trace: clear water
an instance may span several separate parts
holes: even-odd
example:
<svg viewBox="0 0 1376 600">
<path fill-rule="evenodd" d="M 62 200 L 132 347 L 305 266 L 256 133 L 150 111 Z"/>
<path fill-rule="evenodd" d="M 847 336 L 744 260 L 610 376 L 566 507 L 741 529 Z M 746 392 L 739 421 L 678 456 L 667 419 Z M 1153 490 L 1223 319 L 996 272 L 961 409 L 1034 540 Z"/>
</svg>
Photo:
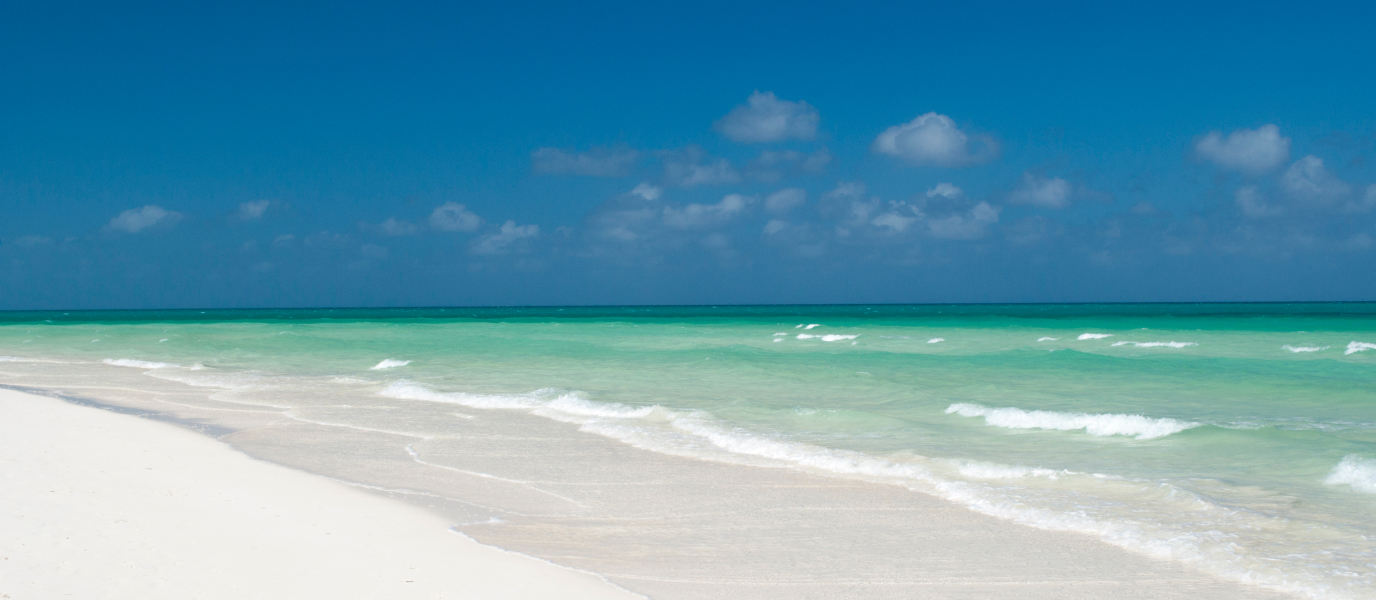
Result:
<svg viewBox="0 0 1376 600">
<path fill-rule="evenodd" d="M 272 375 L 276 394 L 291 394 L 291 381 L 375 386 L 377 395 L 537 413 L 645 448 L 713 460 L 765 462 L 898 483 L 1032 526 L 1086 532 L 1123 547 L 1318 598 L 1376 598 L 1376 303 L 1308 304 L 653 307 L 0 313 L 0 356 L 80 361 L 146 369 L 152 375 L 217 386 Z"/>
</svg>

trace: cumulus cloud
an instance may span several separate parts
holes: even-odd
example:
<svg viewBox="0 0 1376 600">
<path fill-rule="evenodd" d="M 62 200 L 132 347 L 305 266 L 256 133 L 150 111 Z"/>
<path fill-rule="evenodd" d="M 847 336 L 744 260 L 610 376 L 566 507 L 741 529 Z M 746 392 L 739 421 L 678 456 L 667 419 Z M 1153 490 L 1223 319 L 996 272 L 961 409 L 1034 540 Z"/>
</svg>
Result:
<svg viewBox="0 0 1376 600">
<path fill-rule="evenodd" d="M 786 215 L 795 208 L 805 203 L 807 195 L 806 191 L 800 188 L 787 188 L 769 194 L 765 199 L 765 210 L 771 214 L 780 215 Z"/>
<path fill-rule="evenodd" d="M 999 147 L 996 141 L 987 136 L 972 137 L 959 129 L 953 119 L 945 115 L 930 112 L 916 118 L 910 122 L 888 128 L 875 139 L 872 145 L 872 152 L 898 157 L 916 165 L 933 165 L 945 167 L 962 167 L 986 162 L 998 156 Z"/>
<path fill-rule="evenodd" d="M 718 203 L 706 205 L 702 204 L 689 204 L 681 208 L 671 207 L 665 207 L 663 213 L 664 223 L 671 228 L 680 229 L 688 229 L 705 227 L 720 224 L 730 220 L 744 211 L 756 199 L 738 194 L 728 194 Z"/>
<path fill-rule="evenodd" d="M 1312 204 L 1327 205 L 1348 194 L 1351 190 L 1350 186 L 1336 177 L 1325 168 L 1322 159 L 1309 155 L 1295 162 L 1282 176 L 1280 180 L 1281 187 L 1294 198 Z"/>
<path fill-rule="evenodd" d="M 739 182 L 741 178 L 738 172 L 726 159 L 709 157 L 700 147 L 690 146 L 680 151 L 663 151 L 659 153 L 663 166 L 663 179 L 666 184 L 681 187 L 690 187 Z"/>
<path fill-rule="evenodd" d="M 258 200 L 256 201 L 246 202 L 239 205 L 235 215 L 240 221 L 251 221 L 260 219 L 268 208 L 270 204 L 270 200 Z"/>
<path fill-rule="evenodd" d="M 545 174 L 559 174 L 601 177 L 621 177 L 629 175 L 633 171 L 640 156 L 637 151 L 627 148 L 610 148 L 596 147 L 581 153 L 550 147 L 541 147 L 532 152 L 532 165 L 535 172 Z"/>
<path fill-rule="evenodd" d="M 459 232 L 475 232 L 482 223 L 482 219 L 466 209 L 465 205 L 449 201 L 435 208 L 429 218 L 429 223 L 432 228 L 440 231 Z"/>
<path fill-rule="evenodd" d="M 106 226 L 107 230 L 121 231 L 133 234 L 155 227 L 171 227 L 181 220 L 184 215 L 174 211 L 169 211 L 155 205 L 146 205 L 141 208 L 125 210 L 111 220 Z"/>
<path fill-rule="evenodd" d="M 1262 218 L 1280 215 L 1283 211 L 1280 207 L 1268 204 L 1262 196 L 1256 186 L 1245 186 L 1235 191 L 1235 204 L 1244 215 L 1251 218 Z"/>
<path fill-rule="evenodd" d="M 808 140 L 814 139 L 820 118 L 817 109 L 802 101 L 793 102 L 778 99 L 772 92 L 755 92 L 748 97 L 746 105 L 738 105 L 713 125 L 716 131 L 731 140 L 744 143 L 776 142 L 793 139 Z"/>
<path fill-rule="evenodd" d="M 1009 201 L 1015 204 L 1023 204 L 1055 209 L 1062 209 L 1069 205 L 1072 192 L 1072 187 L 1069 182 L 1061 178 L 1049 178 L 1028 172 L 1022 175 L 1020 186 L 1010 194 Z"/>
<path fill-rule="evenodd" d="M 393 217 L 391 217 L 378 224 L 360 223 L 360 227 L 365 230 L 388 236 L 400 236 L 415 234 L 419 228 L 414 224 L 407 221 L 400 221 Z"/>
<path fill-rule="evenodd" d="M 941 182 L 925 193 L 926 197 L 931 198 L 941 197 L 950 199 L 959 197 L 963 195 L 963 191 L 951 183 Z"/>
<path fill-rule="evenodd" d="M 898 233 L 906 231 L 909 226 L 923 216 L 919 209 L 902 204 L 892 206 L 893 210 L 883 213 L 871 220 L 871 224 L 880 228 L 885 228 Z"/>
<path fill-rule="evenodd" d="M 507 220 L 497 232 L 481 236 L 473 241 L 470 247 L 470 253 L 478 255 L 491 255 L 507 253 L 525 240 L 537 237 L 539 233 L 539 226 L 534 224 L 517 226 L 513 220 Z"/>
<path fill-rule="evenodd" d="M 1196 156 L 1226 167 L 1254 173 L 1269 170 L 1288 161 L 1291 139 L 1280 135 L 1278 125 L 1268 124 L 1254 130 L 1244 129 L 1235 130 L 1225 138 L 1220 131 L 1213 131 L 1196 140 L 1194 148 Z"/>
<path fill-rule="evenodd" d="M 967 240 L 978 239 L 985 236 L 989 227 L 998 222 L 1000 209 L 992 206 L 986 202 L 980 202 L 969 210 L 961 213 L 954 214 L 938 219 L 930 219 L 927 223 L 931 235 L 938 238 L 958 240 Z"/>
</svg>

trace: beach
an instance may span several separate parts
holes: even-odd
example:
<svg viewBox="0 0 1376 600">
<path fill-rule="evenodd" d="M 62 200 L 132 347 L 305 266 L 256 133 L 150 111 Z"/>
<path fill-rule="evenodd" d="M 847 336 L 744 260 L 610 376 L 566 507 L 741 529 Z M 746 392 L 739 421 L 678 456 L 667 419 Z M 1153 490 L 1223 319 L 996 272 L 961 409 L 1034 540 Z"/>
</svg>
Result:
<svg viewBox="0 0 1376 600">
<path fill-rule="evenodd" d="M 449 523 L 420 509 L 367 494 L 334 481 L 254 460 L 204 435 L 172 425 L 10 390 L 0 390 L 0 470 L 6 482 L 1 492 L 0 593 L 7 598 L 510 598 L 630 599 L 639 597 L 591 575 L 479 544 L 449 530 Z"/>
</svg>

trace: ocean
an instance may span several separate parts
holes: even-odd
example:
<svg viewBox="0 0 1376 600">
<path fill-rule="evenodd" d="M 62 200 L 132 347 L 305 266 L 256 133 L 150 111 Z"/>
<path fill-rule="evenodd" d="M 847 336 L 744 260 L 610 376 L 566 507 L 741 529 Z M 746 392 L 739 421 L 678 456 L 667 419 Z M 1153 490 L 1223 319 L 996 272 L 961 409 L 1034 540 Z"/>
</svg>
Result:
<svg viewBox="0 0 1376 600">
<path fill-rule="evenodd" d="M 0 312 L 0 362 L 12 364 L 66 364 L 83 373 L 117 369 L 218 390 L 218 402 L 289 409 L 298 417 L 427 436 L 444 425 L 420 408 L 379 426 L 369 411 L 398 400 L 436 409 L 518 411 L 566 423 L 638 448 L 705 460 L 791 468 L 893 483 L 1027 526 L 1088 534 L 1122 548 L 1313 598 L 1376 598 L 1376 303 L 1295 304 L 940 305 L 338 309 Z"/>
</svg>

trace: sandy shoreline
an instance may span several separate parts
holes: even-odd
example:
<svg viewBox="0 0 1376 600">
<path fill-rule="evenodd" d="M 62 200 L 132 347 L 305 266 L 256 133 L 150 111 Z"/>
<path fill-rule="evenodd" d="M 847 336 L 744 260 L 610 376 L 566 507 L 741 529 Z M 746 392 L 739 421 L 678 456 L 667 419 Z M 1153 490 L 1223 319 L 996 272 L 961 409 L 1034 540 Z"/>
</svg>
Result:
<svg viewBox="0 0 1376 600">
<path fill-rule="evenodd" d="M 65 403 L 60 400 L 0 389 L 0 471 L 6 483 L 0 494 L 0 554 L 0 594 L 7 598 L 424 598 L 547 598 L 628 599 L 637 597 L 590 575 L 485 546 L 448 530 L 449 524 L 433 514 L 297 471 L 251 459 L 217 441 L 168 424 Z"/>
<path fill-rule="evenodd" d="M 1034 529 L 976 513 L 944 500 L 898 486 L 787 469 L 716 462 L 653 452 L 530 414 L 377 397 L 371 388 L 322 387 L 319 397 L 248 394 L 185 385 L 129 368 L 9 363 L 0 368 L 0 383 L 61 391 L 68 396 L 142 410 L 227 433 L 219 439 L 250 456 L 305 472 L 285 472 L 350 492 L 358 492 L 305 473 L 389 491 L 395 500 L 362 495 L 391 507 L 406 502 L 427 514 L 429 526 L 442 530 L 450 524 L 478 541 L 602 576 L 617 586 L 660 600 L 696 598 L 780 599 L 785 598 L 1287 598 L 1291 596 L 1196 571 L 1181 563 L 1148 558 L 1083 535 Z M 101 416 L 178 431 L 181 436 L 199 437 L 193 431 L 131 417 Z M 588 576 L 589 594 L 621 592 Z M 380 570 L 346 570 L 349 577 L 386 577 Z M 58 554 L 40 567 L 56 573 Z M 105 412 L 66 404 L 65 411 Z M 562 587 L 556 597 L 578 597 Z"/>
</svg>

